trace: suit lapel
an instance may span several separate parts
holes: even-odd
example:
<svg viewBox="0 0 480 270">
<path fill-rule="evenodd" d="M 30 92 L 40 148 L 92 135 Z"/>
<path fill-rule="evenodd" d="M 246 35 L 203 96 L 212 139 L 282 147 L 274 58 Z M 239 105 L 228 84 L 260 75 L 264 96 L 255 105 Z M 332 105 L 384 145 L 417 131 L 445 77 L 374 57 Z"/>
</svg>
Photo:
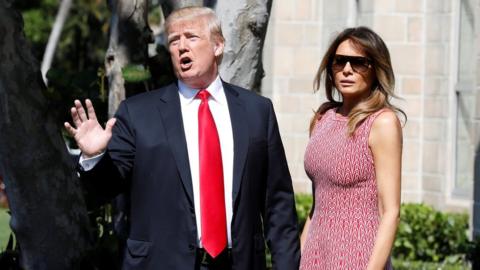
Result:
<svg viewBox="0 0 480 270">
<path fill-rule="evenodd" d="M 249 134 L 247 121 L 245 118 L 246 115 L 245 106 L 237 91 L 233 87 L 226 83 L 223 83 L 231 120 L 233 137 L 234 147 L 233 179 L 232 196 L 232 204 L 235 208 L 236 199 L 238 195 L 241 184 L 243 170 L 248 150 Z"/>
<path fill-rule="evenodd" d="M 193 205 L 193 192 L 191 174 L 189 163 L 188 153 L 184 128 L 178 91 L 176 84 L 172 84 L 165 88 L 161 94 L 161 103 L 157 106 L 160 112 L 167 136 L 167 139 L 170 145 L 180 176 L 182 182 L 191 204 Z"/>
</svg>

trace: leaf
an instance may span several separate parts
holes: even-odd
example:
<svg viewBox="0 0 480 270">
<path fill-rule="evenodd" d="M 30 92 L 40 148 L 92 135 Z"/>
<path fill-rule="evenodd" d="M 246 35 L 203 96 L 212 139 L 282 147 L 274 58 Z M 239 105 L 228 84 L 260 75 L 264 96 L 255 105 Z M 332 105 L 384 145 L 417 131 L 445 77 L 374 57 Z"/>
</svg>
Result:
<svg viewBox="0 0 480 270">
<path fill-rule="evenodd" d="M 126 82 L 135 83 L 146 81 L 150 79 L 151 75 L 149 70 L 140 65 L 128 65 L 122 69 L 122 74 Z"/>
</svg>

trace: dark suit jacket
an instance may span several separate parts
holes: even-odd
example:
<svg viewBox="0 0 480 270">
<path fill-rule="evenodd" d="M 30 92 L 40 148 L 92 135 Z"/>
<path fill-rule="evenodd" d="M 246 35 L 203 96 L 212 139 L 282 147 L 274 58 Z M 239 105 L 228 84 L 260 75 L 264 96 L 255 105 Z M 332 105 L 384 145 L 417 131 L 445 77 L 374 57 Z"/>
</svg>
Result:
<svg viewBox="0 0 480 270">
<path fill-rule="evenodd" d="M 117 121 L 106 153 L 93 170 L 81 173 L 82 180 L 90 191 L 105 199 L 127 190 L 131 198 L 130 213 L 130 228 L 125 250 L 123 269 L 141 269 L 194 270 L 197 242 L 197 234 L 192 185 L 186 142 L 182 120 L 178 89 L 176 83 L 166 87 L 129 98 L 121 104 L 116 115 Z M 231 226 L 233 270 L 265 270 L 265 239 L 271 251 L 275 269 L 296 270 L 299 264 L 299 240 L 292 184 L 271 100 L 231 84 L 223 83 L 230 113 L 234 140 L 233 193 L 233 217 Z"/>
</svg>

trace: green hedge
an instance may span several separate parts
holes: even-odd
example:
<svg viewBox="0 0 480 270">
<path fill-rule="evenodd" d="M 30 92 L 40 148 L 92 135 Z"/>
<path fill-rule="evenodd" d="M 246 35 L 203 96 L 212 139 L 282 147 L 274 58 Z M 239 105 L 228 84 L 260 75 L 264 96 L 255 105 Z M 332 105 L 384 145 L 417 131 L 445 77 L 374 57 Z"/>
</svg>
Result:
<svg viewBox="0 0 480 270">
<path fill-rule="evenodd" d="M 404 204 L 401 208 L 401 221 L 399 225 L 393 251 L 394 258 L 411 261 L 443 262 L 444 261 L 452 262 L 464 260 L 470 249 L 471 243 L 468 238 L 468 214 L 446 213 L 440 212 L 435 210 L 431 207 L 423 204 Z"/>
<path fill-rule="evenodd" d="M 295 194 L 296 212 L 297 212 L 299 228 L 300 232 L 302 231 L 307 217 L 308 216 L 313 202 L 313 198 L 312 195 L 308 194 Z"/>
<path fill-rule="evenodd" d="M 466 263 L 462 262 L 452 263 L 454 264 L 442 263 L 427 262 L 419 261 L 405 261 L 393 259 L 393 268 L 396 270 L 468 270 L 473 269 Z"/>
<path fill-rule="evenodd" d="M 5 208 L 0 208 L 0 251 L 2 251 L 6 248 L 9 236 L 10 236 L 11 230 L 9 226 L 10 216 Z"/>
</svg>

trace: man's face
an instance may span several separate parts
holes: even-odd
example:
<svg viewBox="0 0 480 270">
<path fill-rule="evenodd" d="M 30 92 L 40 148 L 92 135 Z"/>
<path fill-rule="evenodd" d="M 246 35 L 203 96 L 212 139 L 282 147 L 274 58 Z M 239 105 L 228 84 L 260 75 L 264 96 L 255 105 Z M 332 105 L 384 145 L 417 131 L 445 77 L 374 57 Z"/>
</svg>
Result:
<svg viewBox="0 0 480 270">
<path fill-rule="evenodd" d="M 222 54 L 224 45 L 223 42 L 216 38 L 213 38 L 206 23 L 206 18 L 198 17 L 193 20 L 182 20 L 172 23 L 167 30 L 168 38 L 168 45 L 176 77 L 190 87 L 198 89 L 205 88 L 215 79 L 218 73 L 218 66 L 216 61 L 216 57 Z"/>
</svg>

